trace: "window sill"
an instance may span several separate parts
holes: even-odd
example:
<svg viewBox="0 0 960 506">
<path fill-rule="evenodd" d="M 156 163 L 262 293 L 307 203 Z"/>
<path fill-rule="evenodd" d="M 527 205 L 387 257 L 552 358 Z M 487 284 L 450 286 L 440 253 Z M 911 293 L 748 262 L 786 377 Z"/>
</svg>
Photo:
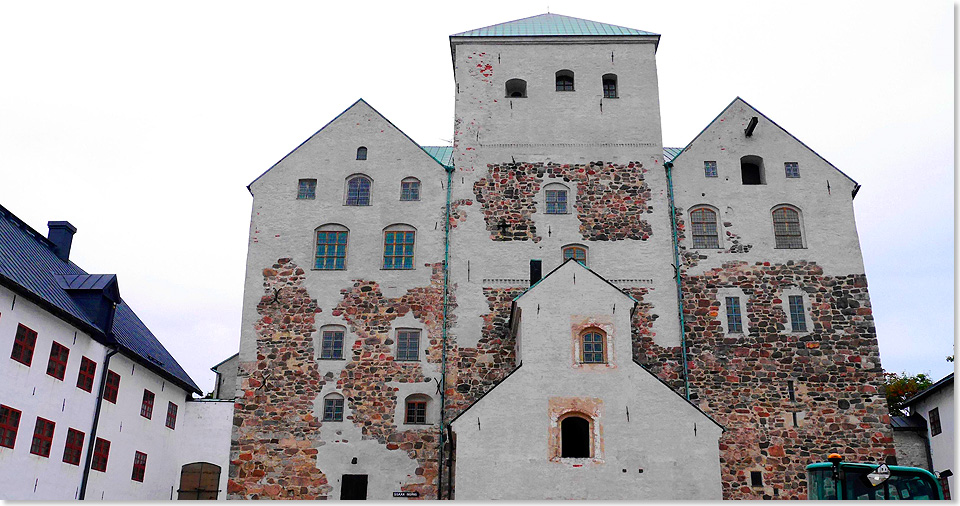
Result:
<svg viewBox="0 0 960 506">
<path fill-rule="evenodd" d="M 317 199 L 315 198 L 299 198 L 299 197 L 294 200 L 299 201 L 313 201 Z"/>
<path fill-rule="evenodd" d="M 343 204 L 343 206 L 348 207 L 371 207 L 371 204 Z"/>
<path fill-rule="evenodd" d="M 331 423 L 338 423 L 344 421 L 341 419 L 342 420 L 326 419 L 322 419 L 321 422 L 326 423 L 330 422 Z"/>
<path fill-rule="evenodd" d="M 421 362 L 419 358 L 417 359 L 400 359 L 394 358 L 394 362 L 405 364 L 417 364 Z"/>
<path fill-rule="evenodd" d="M 344 358 L 325 358 L 321 357 L 316 360 L 333 361 L 342 361 L 346 359 Z"/>
<path fill-rule="evenodd" d="M 381 267 L 380 271 L 381 270 L 386 271 L 410 271 L 417 270 L 413 267 L 409 268 L 391 268 Z"/>
<path fill-rule="evenodd" d="M 602 97 L 605 99 L 617 99 L 620 97 L 616 97 L 617 96 L 613 97 Z"/>
<path fill-rule="evenodd" d="M 805 247 L 776 247 L 773 249 L 778 250 L 803 250 L 808 248 L 804 246 Z"/>
<path fill-rule="evenodd" d="M 342 272 L 348 270 L 345 268 L 339 269 L 335 269 L 315 268 L 315 267 L 310 269 L 312 271 L 338 271 Z"/>
</svg>

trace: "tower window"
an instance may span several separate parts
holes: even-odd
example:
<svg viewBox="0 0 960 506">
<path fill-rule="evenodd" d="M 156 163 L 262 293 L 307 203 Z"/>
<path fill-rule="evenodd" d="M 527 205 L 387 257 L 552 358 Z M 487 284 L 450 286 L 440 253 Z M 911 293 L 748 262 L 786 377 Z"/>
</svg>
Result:
<svg viewBox="0 0 960 506">
<path fill-rule="evenodd" d="M 300 179 L 299 182 L 297 200 L 310 200 L 315 199 L 317 179 Z"/>
<path fill-rule="evenodd" d="M 366 160 L 367 158 L 367 151 L 368 151 L 366 147 L 361 146 L 357 150 L 356 160 Z"/>
<path fill-rule="evenodd" d="M 564 418 L 561 422 L 561 458 L 591 458 L 591 453 L 590 423 L 586 418 L 575 415 Z"/>
<path fill-rule="evenodd" d="M 371 179 L 363 175 L 357 175 L 349 178 L 347 182 L 347 191 L 346 206 L 370 206 L 370 199 Z"/>
<path fill-rule="evenodd" d="M 693 248 L 698 249 L 720 249 L 717 231 L 717 214 L 711 209 L 702 206 L 691 211 L 691 217 L 693 244 Z"/>
<path fill-rule="evenodd" d="M 781 207 L 775 208 L 772 214 L 774 226 L 776 248 L 787 249 L 799 249 L 803 248 L 803 244 L 800 219 L 800 213 L 796 209 L 782 205 Z"/>
<path fill-rule="evenodd" d="M 581 334 L 581 342 L 582 362 L 587 364 L 606 363 L 605 340 L 605 334 L 601 331 L 597 329 L 590 329 Z"/>
<path fill-rule="evenodd" d="M 742 316 L 739 297 L 726 297 L 725 300 L 727 320 L 727 333 L 743 333 L 742 320 Z"/>
<path fill-rule="evenodd" d="M 741 157 L 741 169 L 742 185 L 764 185 L 763 162 L 762 158 L 751 155 Z"/>
<path fill-rule="evenodd" d="M 569 70 L 561 70 L 556 72 L 556 91 L 574 91 L 574 73 Z"/>
<path fill-rule="evenodd" d="M 401 185 L 401 194 L 400 201 L 420 201 L 420 181 L 416 178 L 410 177 L 402 180 Z"/>
<path fill-rule="evenodd" d="M 602 77 L 603 97 L 606 98 L 618 98 L 617 81 L 617 76 L 614 74 L 606 74 Z"/>
<path fill-rule="evenodd" d="M 785 168 L 785 176 L 788 178 L 800 178 L 799 170 L 799 166 L 797 162 L 785 162 L 784 166 Z"/>
<path fill-rule="evenodd" d="M 704 161 L 704 169 L 705 177 L 709 177 L 714 178 L 718 177 L 717 165 L 717 161 Z"/>
<path fill-rule="evenodd" d="M 805 332 L 806 330 L 805 313 L 802 296 L 796 295 L 792 295 L 788 297 L 792 332 Z"/>
<path fill-rule="evenodd" d="M 329 394 L 324 400 L 324 408 L 322 421 L 343 421 L 344 401 L 343 397 L 338 394 Z"/>
<path fill-rule="evenodd" d="M 576 245 L 571 245 L 569 246 L 565 246 L 562 250 L 563 261 L 572 258 L 586 267 L 587 264 L 587 251 L 584 246 Z"/>
<path fill-rule="evenodd" d="M 527 84 L 525 80 L 521 79 L 511 79 L 505 82 L 505 96 L 509 98 L 527 98 Z"/>
</svg>

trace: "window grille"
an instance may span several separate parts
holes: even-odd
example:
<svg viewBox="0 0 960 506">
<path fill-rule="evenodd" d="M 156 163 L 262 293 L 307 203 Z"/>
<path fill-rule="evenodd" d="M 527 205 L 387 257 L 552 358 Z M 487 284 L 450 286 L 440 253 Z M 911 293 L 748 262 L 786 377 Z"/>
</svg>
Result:
<svg viewBox="0 0 960 506">
<path fill-rule="evenodd" d="M 562 249 L 564 262 L 568 259 L 572 258 L 586 266 L 586 249 L 582 247 L 576 246 L 569 246 Z"/>
<path fill-rule="evenodd" d="M 800 176 L 799 171 L 799 167 L 797 162 L 785 162 L 784 167 L 785 165 L 785 176 L 788 178 L 799 178 Z"/>
<path fill-rule="evenodd" d="M 333 397 L 324 399 L 323 421 L 343 421 L 344 400 L 342 397 Z"/>
<path fill-rule="evenodd" d="M 147 459 L 147 454 L 137 451 L 136 450 L 135 454 L 132 473 L 131 479 L 134 481 L 143 482 L 144 480 L 146 463 Z"/>
<path fill-rule="evenodd" d="M 148 419 L 152 419 L 152 412 L 155 398 L 155 394 L 150 391 L 145 389 L 143 396 L 141 410 L 141 416 Z"/>
<path fill-rule="evenodd" d="M 92 392 L 92 387 L 94 382 L 97 363 L 86 357 L 82 357 L 77 383 L 77 387 L 88 392 Z"/>
<path fill-rule="evenodd" d="M 726 297 L 726 306 L 728 333 L 743 333 L 741 309 L 739 297 Z"/>
<path fill-rule="evenodd" d="M 62 462 L 74 465 L 79 465 L 82 452 L 83 442 L 85 437 L 85 433 L 69 427 L 65 444 Z"/>
<path fill-rule="evenodd" d="M 791 249 L 798 249 L 803 248 L 799 212 L 789 207 L 781 207 L 773 210 L 773 218 L 775 234 L 776 248 Z"/>
<path fill-rule="evenodd" d="M 17 330 L 11 356 L 11 358 L 27 366 L 31 366 L 37 336 L 36 332 L 19 323 Z"/>
<path fill-rule="evenodd" d="M 168 402 L 168 410 L 166 416 L 165 422 L 165 426 L 171 429 L 175 430 L 176 426 L 178 407 L 174 402 Z"/>
<path fill-rule="evenodd" d="M 35 454 L 44 457 L 49 457 L 55 427 L 55 423 L 44 418 L 38 417 L 36 423 L 35 430 L 30 451 L 31 454 Z"/>
<path fill-rule="evenodd" d="M 322 332 L 321 353 L 320 359 L 331 359 L 338 360 L 343 358 L 344 331 L 340 330 L 328 330 Z"/>
<path fill-rule="evenodd" d="M 691 211 L 693 248 L 698 249 L 720 249 L 717 231 L 717 215 L 713 210 L 706 208 L 699 208 Z"/>
<path fill-rule="evenodd" d="M 567 214 L 567 199 L 568 193 L 566 189 L 559 190 L 545 190 L 546 202 L 546 214 Z"/>
<path fill-rule="evenodd" d="M 300 179 L 299 181 L 298 194 L 297 199 L 315 199 L 316 191 L 317 179 Z"/>
<path fill-rule="evenodd" d="M 412 269 L 413 265 L 415 236 L 415 232 L 411 231 L 387 231 L 384 237 L 384 258 L 383 269 Z"/>
<path fill-rule="evenodd" d="M 315 260 L 315 268 L 323 270 L 341 270 L 345 269 L 345 262 L 347 242 L 347 231 L 317 231 L 317 246 Z"/>
<path fill-rule="evenodd" d="M 601 332 L 592 331 L 582 334 L 582 363 L 605 363 L 605 347 L 604 336 Z"/>
<path fill-rule="evenodd" d="M 415 180 L 401 182 L 401 201 L 420 201 L 420 181 Z"/>
<path fill-rule="evenodd" d="M 397 347 L 396 360 L 401 361 L 415 361 L 419 360 L 419 346 L 420 330 L 397 330 Z"/>
<path fill-rule="evenodd" d="M 108 371 L 104 393 L 104 399 L 112 403 L 116 404 L 117 400 L 120 381 L 120 376 L 116 373 L 112 371 Z"/>
<path fill-rule="evenodd" d="M 788 300 L 789 302 L 790 315 L 792 328 L 793 332 L 802 332 L 806 331 L 805 313 L 802 296 L 789 296 Z"/>
<path fill-rule="evenodd" d="M 427 402 L 422 400 L 412 400 L 406 402 L 406 407 L 405 424 L 426 424 L 426 410 Z"/>
<path fill-rule="evenodd" d="M 363 176 L 358 176 L 351 178 L 348 182 L 348 189 L 346 205 L 351 206 L 366 206 L 370 205 L 370 194 L 371 180 Z"/>
<path fill-rule="evenodd" d="M 95 443 L 94 452 L 92 460 L 91 469 L 97 471 L 106 472 L 109 453 L 111 443 L 107 440 L 98 437 Z"/>
<path fill-rule="evenodd" d="M 52 343 L 51 350 L 46 373 L 51 376 L 61 381 L 64 379 L 69 353 L 69 349 L 56 342 Z"/>
<path fill-rule="evenodd" d="M 705 177 L 713 178 L 718 177 L 717 165 L 717 161 L 704 161 L 704 167 Z"/>
<path fill-rule="evenodd" d="M 21 411 L 15 409 L 5 405 L 0 405 L 0 446 L 10 448 L 14 448 L 20 420 L 21 416 Z"/>
</svg>

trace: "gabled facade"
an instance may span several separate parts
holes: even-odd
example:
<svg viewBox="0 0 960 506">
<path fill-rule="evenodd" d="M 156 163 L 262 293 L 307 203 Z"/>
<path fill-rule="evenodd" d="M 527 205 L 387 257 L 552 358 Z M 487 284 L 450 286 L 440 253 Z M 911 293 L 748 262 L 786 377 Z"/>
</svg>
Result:
<svg viewBox="0 0 960 506">
<path fill-rule="evenodd" d="M 668 497 L 709 497 L 738 498 L 805 498 L 804 466 L 838 450 L 852 460 L 877 460 L 895 456 L 881 387 L 882 373 L 853 212 L 858 184 L 739 98 L 684 149 L 662 146 L 656 56 L 660 35 L 551 13 L 451 35 L 456 107 L 453 146 L 420 147 L 360 100 L 249 186 L 254 197 L 245 288 L 230 491 L 234 498 Z M 551 460 L 549 399 L 604 399 L 605 458 L 581 466 Z M 571 314 L 609 318 L 615 334 L 615 368 L 582 375 L 570 353 Z M 677 465 L 669 473 L 630 449 L 649 444 L 632 433 L 640 426 L 661 436 L 650 452 Z M 543 271 L 552 271 L 570 258 L 589 268 L 570 263 L 518 300 Z M 548 287 L 576 274 L 590 285 L 553 291 Z M 619 404 L 644 406 L 629 425 L 619 418 Z M 514 484 L 499 490 L 483 489 L 480 475 Z M 404 198 L 404 181 L 419 180 L 419 200 Z M 589 476 L 610 485 L 600 493 L 578 485 Z M 622 483 L 612 475 L 645 467 L 651 471 Z M 593 381 L 605 375 L 629 392 L 614 391 Z M 675 409 L 673 425 L 651 407 Z M 691 437 L 687 422 L 709 426 Z M 570 369 L 556 368 L 560 355 L 571 358 Z M 361 174 L 368 185 L 350 185 Z"/>
</svg>

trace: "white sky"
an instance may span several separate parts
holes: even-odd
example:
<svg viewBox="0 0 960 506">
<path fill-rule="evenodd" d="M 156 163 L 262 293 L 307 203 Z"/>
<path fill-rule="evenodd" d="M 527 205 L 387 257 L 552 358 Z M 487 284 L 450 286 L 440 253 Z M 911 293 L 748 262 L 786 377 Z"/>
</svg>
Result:
<svg viewBox="0 0 960 506">
<path fill-rule="evenodd" d="M 237 351 L 251 197 L 244 186 L 361 96 L 422 145 L 448 144 L 452 137 L 454 98 L 448 35 L 547 11 L 661 33 L 658 61 L 664 140 L 666 146 L 684 146 L 738 94 L 863 185 L 855 204 L 884 367 L 889 371 L 927 372 L 938 378 L 953 370 L 943 357 L 954 352 L 954 4 L 946 2 L 813 1 L 529 2 L 513 0 L 476 2 L 98 2 L 0 2 L 0 203 L 42 233 L 48 220 L 68 220 L 79 228 L 70 258 L 91 273 L 118 273 L 122 295 L 204 390 L 213 389 L 213 374 L 208 368 Z"/>
</svg>

